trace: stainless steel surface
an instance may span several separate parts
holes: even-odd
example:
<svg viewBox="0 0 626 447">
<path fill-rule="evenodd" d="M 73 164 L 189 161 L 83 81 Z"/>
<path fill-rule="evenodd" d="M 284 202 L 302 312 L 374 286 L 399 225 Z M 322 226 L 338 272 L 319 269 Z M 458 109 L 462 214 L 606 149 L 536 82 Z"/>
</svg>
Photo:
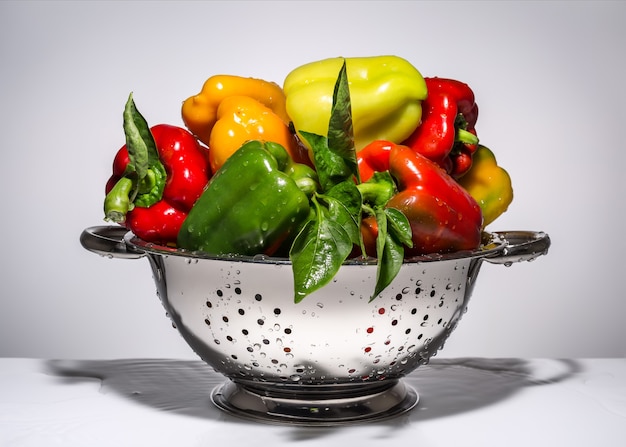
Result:
<svg viewBox="0 0 626 447">
<path fill-rule="evenodd" d="M 212 398 L 217 406 L 230 413 L 267 422 L 287 421 L 305 425 L 331 425 L 366 420 L 377 420 L 395 416 L 414 407 L 418 400 L 418 394 L 400 379 L 427 362 L 441 348 L 466 311 L 479 270 L 484 260 L 505 265 L 530 260 L 547 253 L 550 243 L 549 236 L 540 232 L 506 232 L 486 234 L 484 248 L 478 251 L 417 258 L 406 262 L 393 282 L 380 296 L 369 302 L 376 276 L 375 262 L 350 262 L 343 266 L 331 283 L 296 304 L 293 299 L 293 280 L 289 260 L 265 258 L 212 257 L 149 244 L 122 230 L 93 226 L 84 231 L 80 241 L 86 249 L 107 256 L 126 258 L 147 257 L 150 263 L 158 295 L 174 325 L 191 348 L 209 365 L 230 381 L 213 391 Z"/>
</svg>

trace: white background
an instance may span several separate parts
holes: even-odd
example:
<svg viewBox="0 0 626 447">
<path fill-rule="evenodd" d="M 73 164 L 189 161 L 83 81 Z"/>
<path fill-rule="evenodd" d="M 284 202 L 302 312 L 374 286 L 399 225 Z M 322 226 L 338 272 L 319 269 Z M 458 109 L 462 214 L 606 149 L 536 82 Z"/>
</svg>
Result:
<svg viewBox="0 0 626 447">
<path fill-rule="evenodd" d="M 121 111 L 130 91 L 151 125 L 161 122 L 181 125 L 180 104 L 198 91 L 207 77 L 220 73 L 257 77 L 281 83 L 289 71 L 301 64 L 326 57 L 395 54 L 410 60 L 425 76 L 454 77 L 473 87 L 481 110 L 477 128 L 482 142 L 491 147 L 513 178 L 516 197 L 508 212 L 489 227 L 493 230 L 545 230 L 553 238 L 549 256 L 510 267 L 484 264 L 469 310 L 439 356 L 554 357 L 623 357 L 626 353 L 626 298 L 624 294 L 624 143 L 626 64 L 624 57 L 626 2 L 415 2 L 409 1 L 147 2 L 4 2 L 0 3 L 0 124 L 2 131 L 2 172 L 0 176 L 2 259 L 0 274 L 0 356 L 62 358 L 164 357 L 196 358 L 167 320 L 155 292 L 147 260 L 107 260 L 84 250 L 77 239 L 85 227 L 102 224 L 103 191 L 113 156 L 123 142 Z"/>
</svg>

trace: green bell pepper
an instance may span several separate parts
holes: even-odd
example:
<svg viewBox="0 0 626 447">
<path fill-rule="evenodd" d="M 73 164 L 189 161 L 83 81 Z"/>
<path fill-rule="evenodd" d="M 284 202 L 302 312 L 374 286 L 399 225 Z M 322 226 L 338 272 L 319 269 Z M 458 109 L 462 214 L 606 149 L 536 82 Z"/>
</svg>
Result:
<svg viewBox="0 0 626 447">
<path fill-rule="evenodd" d="M 357 152 L 371 142 L 377 140 L 384 140 L 399 143 L 408 138 L 420 124 L 422 113 L 422 102 L 427 96 L 426 82 L 419 71 L 409 62 L 397 56 L 374 56 L 376 57 L 331 58 L 305 64 L 291 71 L 284 80 L 283 89 L 286 96 L 286 104 L 287 112 L 296 130 L 327 136 L 335 85 L 338 74 L 345 60 L 348 79 L 355 147 Z"/>
<path fill-rule="evenodd" d="M 180 248 L 218 255 L 233 254 L 250 256 L 260 254 L 272 255 L 288 240 L 294 238 L 310 214 L 309 196 L 316 192 L 317 182 L 315 171 L 307 166 L 293 162 L 284 147 L 276 143 L 254 140 L 246 143 L 234 153 L 214 175 L 184 221 L 178 235 L 177 244 Z"/>
</svg>

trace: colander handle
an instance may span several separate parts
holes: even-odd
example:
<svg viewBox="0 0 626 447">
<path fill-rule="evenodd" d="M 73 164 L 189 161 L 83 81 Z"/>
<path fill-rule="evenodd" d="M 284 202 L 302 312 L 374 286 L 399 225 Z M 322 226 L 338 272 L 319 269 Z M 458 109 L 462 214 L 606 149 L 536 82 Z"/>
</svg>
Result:
<svg viewBox="0 0 626 447">
<path fill-rule="evenodd" d="M 494 264 L 501 264 L 510 265 L 517 262 L 530 261 L 547 253 L 551 243 L 549 236 L 545 232 L 525 231 L 504 231 L 495 233 L 507 243 L 504 249 L 498 256 L 484 258 L 484 260 Z M 81 233 L 80 240 L 82 246 L 87 250 L 105 257 L 129 259 L 137 259 L 143 257 L 145 253 L 138 251 L 129 250 L 124 238 L 128 232 L 126 228 L 119 226 L 96 226 L 87 228 Z"/>
<path fill-rule="evenodd" d="M 507 242 L 503 251 L 497 256 L 485 258 L 485 261 L 496 264 L 510 265 L 517 262 L 530 261 L 548 253 L 551 242 L 548 234 L 538 231 L 505 231 L 494 233 Z"/>
<path fill-rule="evenodd" d="M 80 240 L 82 246 L 87 250 L 105 257 L 129 259 L 137 259 L 143 257 L 146 253 L 129 250 L 127 245 L 124 241 L 124 237 L 129 232 L 126 228 L 119 226 L 95 226 L 87 228 L 81 233 Z"/>
</svg>

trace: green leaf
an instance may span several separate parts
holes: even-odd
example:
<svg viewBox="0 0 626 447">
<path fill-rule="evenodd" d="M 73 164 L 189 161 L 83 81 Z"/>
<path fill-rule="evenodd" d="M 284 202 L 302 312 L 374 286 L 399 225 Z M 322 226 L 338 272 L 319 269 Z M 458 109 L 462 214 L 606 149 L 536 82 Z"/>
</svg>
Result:
<svg viewBox="0 0 626 447">
<path fill-rule="evenodd" d="M 361 241 L 360 223 L 361 219 L 362 202 L 361 195 L 354 182 L 350 180 L 348 180 L 336 185 L 321 197 L 328 204 L 329 214 L 330 218 L 342 225 L 350 237 L 353 244 L 359 245 Z"/>
<path fill-rule="evenodd" d="M 379 270 L 380 273 L 380 270 L 383 259 L 384 249 L 388 233 L 387 226 L 387 218 L 383 208 L 378 209 L 374 210 L 376 219 L 378 232 L 377 233 L 376 248 Z"/>
<path fill-rule="evenodd" d="M 160 163 L 159 157 L 155 142 L 147 122 L 137 109 L 131 92 L 124 109 L 123 118 L 123 127 L 126 138 L 126 143 L 130 161 L 133 166 L 139 180 L 141 180 L 146 176 L 149 169 L 156 164 Z"/>
<path fill-rule="evenodd" d="M 139 207 L 149 207 L 157 202 L 162 198 L 167 180 L 167 173 L 162 163 L 159 162 L 149 168 L 146 174 L 142 180 L 137 183 L 137 194 L 133 204 Z"/>
<path fill-rule="evenodd" d="M 325 196 L 329 196 L 337 199 L 344 205 L 356 221 L 360 221 L 362 205 L 362 197 L 355 183 L 351 180 L 346 180 L 336 185 L 325 193 Z"/>
<path fill-rule="evenodd" d="M 129 162 L 123 175 L 133 181 L 133 189 L 129 195 L 130 202 L 137 206 L 148 207 L 161 200 L 167 179 L 167 174 L 165 168 L 160 160 L 155 141 L 147 122 L 138 110 L 134 102 L 132 93 L 130 93 L 123 112 L 123 127 L 126 139 L 126 145 L 129 157 Z"/>
<path fill-rule="evenodd" d="M 328 218 L 328 210 L 324 209 L 318 202 L 314 200 L 317 209 L 315 218 L 310 220 L 303 228 L 297 236 L 291 248 L 290 255 L 294 280 L 294 300 L 297 304 L 308 295 L 329 283 L 335 275 L 352 250 L 352 240 L 341 224 Z"/>
<path fill-rule="evenodd" d="M 316 170 L 318 174 L 319 181 L 323 191 L 328 191 L 334 186 L 352 177 L 352 169 L 342 157 L 330 150 L 327 138 L 316 134 L 302 131 L 301 134 L 311 147 L 314 155 L 314 162 Z"/>
<path fill-rule="evenodd" d="M 374 300 L 385 288 L 389 286 L 400 270 L 404 260 L 404 248 L 388 230 L 388 216 L 385 209 L 376 209 L 376 218 L 378 227 L 377 250 L 378 263 L 375 290 L 369 301 Z"/>
<path fill-rule="evenodd" d="M 328 133 L 328 145 L 331 151 L 340 156 L 349 167 L 352 174 L 358 177 L 359 176 L 356 152 L 354 144 L 354 136 L 350 93 L 345 58 L 335 84 Z"/>
<path fill-rule="evenodd" d="M 388 233 L 385 238 L 384 250 L 382 256 L 379 260 L 375 290 L 370 300 L 370 301 L 374 299 L 386 288 L 391 284 L 399 272 L 404 260 L 404 247 L 400 244 Z M 379 262 L 381 258 L 384 262 Z"/>
<path fill-rule="evenodd" d="M 388 223 L 388 231 L 398 242 L 409 247 L 413 247 L 412 236 L 412 230 L 408 219 L 400 210 L 393 208 L 385 208 L 384 213 L 385 211 Z"/>
</svg>

